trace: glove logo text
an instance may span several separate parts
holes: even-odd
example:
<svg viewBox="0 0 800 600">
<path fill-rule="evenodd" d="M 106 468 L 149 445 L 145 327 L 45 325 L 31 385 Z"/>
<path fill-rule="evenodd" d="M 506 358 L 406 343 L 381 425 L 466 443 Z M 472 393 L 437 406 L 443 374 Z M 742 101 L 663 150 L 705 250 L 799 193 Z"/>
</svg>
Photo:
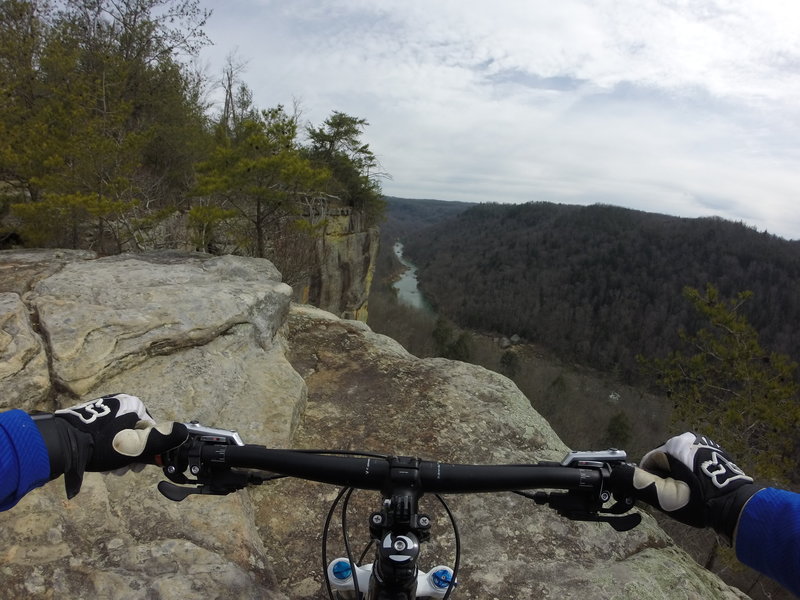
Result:
<svg viewBox="0 0 800 600">
<path fill-rule="evenodd" d="M 703 462 L 700 466 L 701 471 L 710 478 L 712 482 L 717 488 L 722 489 L 733 481 L 742 480 L 750 482 L 754 480 L 745 474 L 742 469 L 723 455 L 716 451 L 712 451 L 710 460 Z"/>
<path fill-rule="evenodd" d="M 90 424 L 94 422 L 99 418 L 107 415 L 111 413 L 111 408 L 105 405 L 103 398 L 81 405 L 57 411 L 55 413 L 65 413 L 73 415 L 79 418 L 84 424 Z"/>
</svg>

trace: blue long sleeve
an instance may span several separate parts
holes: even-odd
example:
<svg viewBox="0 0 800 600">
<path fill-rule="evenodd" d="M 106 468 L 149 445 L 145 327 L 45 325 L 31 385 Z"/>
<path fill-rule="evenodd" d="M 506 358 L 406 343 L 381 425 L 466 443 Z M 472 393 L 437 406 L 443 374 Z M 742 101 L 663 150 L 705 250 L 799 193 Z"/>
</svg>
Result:
<svg viewBox="0 0 800 600">
<path fill-rule="evenodd" d="M 0 414 L 0 510 L 6 510 L 14 506 L 29 491 L 44 484 L 49 480 L 50 470 L 49 458 L 46 447 L 37 427 L 28 414 L 21 410 L 12 410 Z"/>
<path fill-rule="evenodd" d="M 772 488 L 766 488 L 753 496 L 746 505 L 741 515 L 736 534 L 735 547 L 738 559 L 745 564 L 767 575 L 800 597 L 800 494 Z"/>
</svg>

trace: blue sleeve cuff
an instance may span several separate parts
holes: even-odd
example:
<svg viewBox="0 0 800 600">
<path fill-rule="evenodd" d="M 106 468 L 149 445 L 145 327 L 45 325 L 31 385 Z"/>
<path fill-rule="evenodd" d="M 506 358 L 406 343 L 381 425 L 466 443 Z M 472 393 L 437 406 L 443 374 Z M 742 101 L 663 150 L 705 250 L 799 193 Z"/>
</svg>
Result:
<svg viewBox="0 0 800 600">
<path fill-rule="evenodd" d="M 29 491 L 46 483 L 50 475 L 50 463 L 47 449 L 36 425 L 26 412 L 14 409 L 0 414 L 0 510 L 6 510 L 14 506 Z"/>
<path fill-rule="evenodd" d="M 765 488 L 754 495 L 747 503 L 742 512 L 736 533 L 735 546 L 737 556 L 741 562 L 769 576 L 800 597 L 800 572 L 797 567 L 800 563 L 800 494 L 773 488 Z"/>
</svg>

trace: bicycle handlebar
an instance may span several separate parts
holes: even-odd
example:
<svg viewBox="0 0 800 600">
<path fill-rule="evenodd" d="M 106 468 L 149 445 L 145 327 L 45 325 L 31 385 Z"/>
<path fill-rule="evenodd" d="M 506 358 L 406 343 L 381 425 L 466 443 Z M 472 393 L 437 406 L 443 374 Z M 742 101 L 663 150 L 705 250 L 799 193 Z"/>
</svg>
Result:
<svg viewBox="0 0 800 600">
<path fill-rule="evenodd" d="M 556 464 L 518 465 L 475 465 L 453 464 L 421 460 L 409 457 L 361 458 L 311 454 L 290 450 L 276 450 L 254 445 L 224 447 L 224 462 L 232 467 L 253 468 L 318 482 L 369 490 L 383 490 L 393 465 L 399 463 L 400 477 L 406 471 L 416 471 L 417 480 L 409 483 L 423 493 L 470 493 L 495 492 L 537 488 L 580 489 L 597 487 L 602 482 L 599 470 L 560 466 Z"/>
<path fill-rule="evenodd" d="M 392 598 L 448 598 L 456 584 L 459 550 L 458 533 L 454 518 L 439 494 L 458 494 L 511 491 L 533 499 L 538 504 L 547 504 L 561 515 L 573 520 L 606 522 L 618 531 L 625 531 L 638 525 L 642 517 L 637 513 L 622 515 L 634 507 L 635 499 L 609 490 L 613 468 L 627 464 L 626 452 L 614 449 L 601 452 L 570 452 L 562 462 L 489 465 L 452 464 L 410 457 L 373 455 L 341 456 L 353 452 L 281 450 L 245 444 L 235 431 L 205 427 L 193 422 L 186 424 L 189 436 L 183 444 L 156 458 L 171 482 L 161 481 L 157 487 L 168 499 L 180 501 L 193 494 L 228 494 L 244 487 L 287 476 L 352 488 L 380 491 L 384 499 L 380 512 L 373 513 L 369 522 L 371 539 L 379 541 L 374 564 L 362 567 L 354 563 L 347 545 L 348 557 L 327 563 L 325 542 L 332 512 L 346 490 L 342 490 L 331 508 L 323 533 L 323 563 L 330 598 L 334 597 L 333 588 L 358 592 L 369 587 L 368 598 L 390 597 L 372 593 L 373 589 L 392 590 Z M 421 573 L 416 566 L 420 543 L 430 538 L 430 517 L 418 512 L 418 499 L 427 493 L 436 494 L 450 516 L 456 538 L 456 559 L 454 567 L 436 567 L 428 573 Z M 562 491 L 538 491 L 533 494 L 521 491 L 530 489 Z"/>
<path fill-rule="evenodd" d="M 175 483 L 197 485 L 188 487 L 161 482 L 158 489 L 169 499 L 180 501 L 192 494 L 226 494 L 276 477 L 256 474 L 249 469 L 341 486 L 380 491 L 388 497 L 394 489 L 404 489 L 420 496 L 426 493 L 447 494 L 498 492 L 537 489 L 567 490 L 566 494 L 540 492 L 530 496 L 540 504 L 547 504 L 572 520 L 606 521 L 621 531 L 638 525 L 638 514 L 627 520 L 597 515 L 603 513 L 620 515 L 634 506 L 633 498 L 621 498 L 609 509 L 602 507 L 613 498 L 609 484 L 612 468 L 627 462 L 626 452 L 619 450 L 596 452 L 570 452 L 563 461 L 521 465 L 474 465 L 445 463 L 409 457 L 371 457 L 333 456 L 334 452 L 271 449 L 258 445 L 245 445 L 235 431 L 205 427 L 194 422 L 187 425 L 190 435 L 186 442 L 161 458 L 166 475 Z"/>
</svg>

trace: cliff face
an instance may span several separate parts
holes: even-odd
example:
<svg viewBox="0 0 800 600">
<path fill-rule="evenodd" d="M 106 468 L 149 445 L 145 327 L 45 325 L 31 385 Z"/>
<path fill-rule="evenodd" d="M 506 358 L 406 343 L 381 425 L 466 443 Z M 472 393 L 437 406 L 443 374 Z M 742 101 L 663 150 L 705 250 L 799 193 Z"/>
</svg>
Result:
<svg viewBox="0 0 800 600">
<path fill-rule="evenodd" d="M 123 391 L 141 396 L 157 419 L 198 420 L 207 425 L 238 429 L 245 441 L 273 446 L 353 448 L 458 462 L 528 462 L 560 458 L 567 449 L 510 380 L 482 368 L 443 359 L 417 359 L 389 338 L 372 333 L 366 325 L 306 306 L 290 305 L 290 292 L 269 262 L 256 259 L 163 254 L 94 259 L 83 253 L 0 253 L 0 354 L 0 406 L 50 410 L 103 394 Z M 2 563 L 5 596 L 33 598 L 322 598 L 322 579 L 317 567 L 322 523 L 335 491 L 331 487 L 287 479 L 224 497 L 195 495 L 178 504 L 165 500 L 154 487 L 163 477 L 157 468 L 123 476 L 87 474 L 80 495 L 67 502 L 60 479 L 30 493 L 13 509 L 0 515 L 5 541 Z M 619 535 L 603 524 L 573 523 L 514 495 L 474 495 L 449 499 L 462 530 L 463 556 L 457 598 L 744 598 L 691 561 L 646 515 L 640 528 Z M 433 515 L 435 541 L 423 546 L 423 567 L 452 563 L 452 547 L 445 517 L 430 502 L 425 509 Z M 364 491 L 353 498 L 354 544 L 363 543 L 364 521 L 379 499 Z"/>
<path fill-rule="evenodd" d="M 317 258 L 320 268 L 311 278 L 306 290 L 301 291 L 300 299 L 347 319 L 367 321 L 367 302 L 374 272 L 378 250 L 379 232 L 377 228 L 364 228 L 359 226 L 358 220 L 349 209 L 341 209 L 328 216 L 324 233 L 317 246 Z"/>
</svg>

